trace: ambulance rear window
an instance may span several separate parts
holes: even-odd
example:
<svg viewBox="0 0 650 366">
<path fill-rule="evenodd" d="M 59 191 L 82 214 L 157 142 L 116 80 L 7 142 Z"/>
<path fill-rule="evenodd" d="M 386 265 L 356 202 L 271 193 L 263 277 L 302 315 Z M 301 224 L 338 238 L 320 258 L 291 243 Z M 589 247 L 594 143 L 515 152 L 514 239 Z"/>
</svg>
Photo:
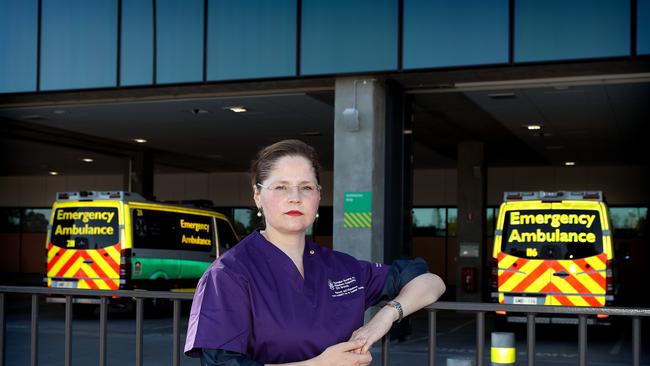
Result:
<svg viewBox="0 0 650 366">
<path fill-rule="evenodd" d="M 502 253 L 524 258 L 535 259 L 577 259 L 597 255 L 603 252 L 602 230 L 599 211 L 593 210 L 512 210 L 505 213 L 502 238 Z"/>
<path fill-rule="evenodd" d="M 63 248 L 70 249 L 98 249 L 117 244 L 119 240 L 119 229 L 117 208 L 111 207 L 70 207 L 56 209 L 51 229 L 51 241 L 53 245 Z"/>
</svg>

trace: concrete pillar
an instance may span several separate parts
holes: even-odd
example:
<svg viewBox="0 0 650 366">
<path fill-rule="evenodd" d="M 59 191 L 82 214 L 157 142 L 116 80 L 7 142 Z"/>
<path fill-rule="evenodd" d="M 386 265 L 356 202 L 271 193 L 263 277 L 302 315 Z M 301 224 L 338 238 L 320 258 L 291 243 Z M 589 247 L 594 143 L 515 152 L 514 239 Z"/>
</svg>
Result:
<svg viewBox="0 0 650 366">
<path fill-rule="evenodd" d="M 458 245 L 456 279 L 456 301 L 482 302 L 483 282 L 483 275 L 486 241 L 486 190 L 487 182 L 483 142 L 461 142 L 458 147 L 458 208 L 457 237 Z"/>
<path fill-rule="evenodd" d="M 339 78 L 335 82 L 334 154 L 333 221 L 333 249 L 348 253 L 356 258 L 378 262 L 384 262 L 384 236 L 385 148 L 386 90 L 383 83 L 372 78 L 358 78 Z M 363 214 L 371 203 L 371 222 L 369 228 L 363 216 L 346 224 L 344 220 L 344 211 L 350 214 Z M 349 199 L 346 206 L 346 193 Z"/>
<path fill-rule="evenodd" d="M 148 199 L 152 200 L 155 198 L 153 193 L 154 171 L 154 157 L 152 152 L 148 151 L 134 152 L 130 158 L 125 159 L 126 170 L 124 177 L 124 190 L 137 193 Z"/>
</svg>

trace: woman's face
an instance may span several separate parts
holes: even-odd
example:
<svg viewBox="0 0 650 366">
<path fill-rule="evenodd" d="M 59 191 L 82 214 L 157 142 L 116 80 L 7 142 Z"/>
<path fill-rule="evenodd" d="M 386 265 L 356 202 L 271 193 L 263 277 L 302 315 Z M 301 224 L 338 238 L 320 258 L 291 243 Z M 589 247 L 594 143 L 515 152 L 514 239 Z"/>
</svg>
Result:
<svg viewBox="0 0 650 366">
<path fill-rule="evenodd" d="M 254 190 L 254 197 L 257 207 L 261 207 L 265 218 L 267 230 L 274 230 L 284 234 L 302 234 L 314 222 L 320 200 L 320 192 L 317 183 L 314 170 L 309 160 L 301 156 L 286 156 L 277 160 L 267 179 L 261 183 L 264 187 L 257 186 Z"/>
</svg>

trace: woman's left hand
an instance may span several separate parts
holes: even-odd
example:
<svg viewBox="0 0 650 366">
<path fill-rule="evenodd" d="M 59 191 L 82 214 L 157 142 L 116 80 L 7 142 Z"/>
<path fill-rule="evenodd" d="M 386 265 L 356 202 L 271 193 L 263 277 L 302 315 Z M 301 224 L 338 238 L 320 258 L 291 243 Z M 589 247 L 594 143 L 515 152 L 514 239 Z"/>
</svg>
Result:
<svg viewBox="0 0 650 366">
<path fill-rule="evenodd" d="M 385 306 L 366 324 L 353 332 L 350 341 L 361 340 L 365 342 L 361 348 L 354 351 L 357 353 L 366 353 L 372 345 L 383 337 L 389 331 L 392 326 L 393 322 L 397 320 L 399 315 L 396 309 Z"/>
</svg>

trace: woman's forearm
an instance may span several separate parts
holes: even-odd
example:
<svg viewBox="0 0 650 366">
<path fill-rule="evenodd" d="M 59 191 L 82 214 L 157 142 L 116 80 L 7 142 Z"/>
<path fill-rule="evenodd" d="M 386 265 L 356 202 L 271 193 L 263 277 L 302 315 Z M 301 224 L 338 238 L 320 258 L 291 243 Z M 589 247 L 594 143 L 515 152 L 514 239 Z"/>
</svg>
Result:
<svg viewBox="0 0 650 366">
<path fill-rule="evenodd" d="M 411 314 L 438 300 L 438 299 L 444 292 L 446 288 L 439 276 L 431 273 L 425 273 L 413 279 L 404 286 L 394 300 L 401 304 L 404 317 Z M 393 312 L 398 316 L 397 309 Z"/>
</svg>

